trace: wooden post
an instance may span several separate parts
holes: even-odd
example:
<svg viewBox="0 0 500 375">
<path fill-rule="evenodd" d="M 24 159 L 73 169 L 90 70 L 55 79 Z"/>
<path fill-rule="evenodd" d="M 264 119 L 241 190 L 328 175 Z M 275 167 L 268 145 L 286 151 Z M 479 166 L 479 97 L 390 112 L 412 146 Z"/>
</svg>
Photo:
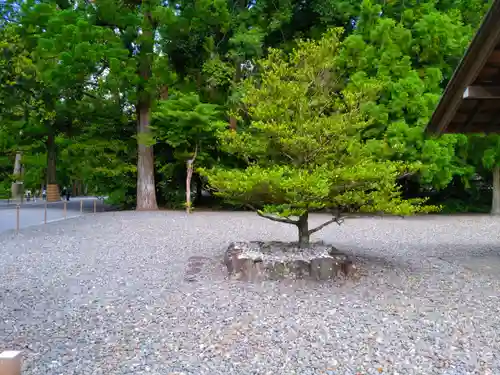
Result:
<svg viewBox="0 0 500 375">
<path fill-rule="evenodd" d="M 44 224 L 47 224 L 47 200 L 45 200 L 44 209 Z"/>
<path fill-rule="evenodd" d="M 0 354 L 0 375 L 21 375 L 21 360 L 22 355 L 21 351 L 5 351 Z"/>
<path fill-rule="evenodd" d="M 20 228 L 20 204 L 16 205 L 16 232 L 18 233 Z"/>
<path fill-rule="evenodd" d="M 80 200 L 80 213 L 83 213 L 83 200 Z"/>
<path fill-rule="evenodd" d="M 93 209 L 94 207 L 94 213 L 96 213 L 96 210 L 97 200 L 94 200 L 94 204 Z"/>
<path fill-rule="evenodd" d="M 64 201 L 64 219 L 66 219 L 67 215 L 67 201 Z"/>
</svg>

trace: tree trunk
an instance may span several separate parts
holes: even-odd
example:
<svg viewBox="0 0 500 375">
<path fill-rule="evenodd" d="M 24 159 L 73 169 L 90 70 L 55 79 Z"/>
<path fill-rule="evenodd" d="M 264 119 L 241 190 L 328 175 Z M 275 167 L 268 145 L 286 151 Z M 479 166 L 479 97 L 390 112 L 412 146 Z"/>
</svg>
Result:
<svg viewBox="0 0 500 375">
<path fill-rule="evenodd" d="M 141 80 L 137 88 L 138 99 L 136 108 L 138 125 L 138 136 L 137 187 L 136 210 L 158 210 L 156 196 L 154 166 L 154 159 L 153 146 L 143 144 L 144 140 L 141 141 L 141 135 L 148 137 L 151 131 L 150 126 L 151 103 L 150 80 L 152 73 L 152 62 L 154 39 L 153 21 L 149 2 L 143 0 L 144 14 L 142 26 L 143 37 L 140 46 L 138 69 L 138 73 Z"/>
<path fill-rule="evenodd" d="M 57 174 L 56 170 L 57 158 L 57 153 L 55 141 L 55 138 L 53 134 L 49 134 L 47 140 L 47 184 L 50 185 L 57 184 Z"/>
<path fill-rule="evenodd" d="M 59 201 L 60 199 L 59 191 L 57 183 L 57 173 L 56 169 L 57 159 L 57 151 L 55 142 L 55 138 L 54 133 L 50 132 L 47 139 L 47 171 L 46 175 L 47 179 L 47 201 L 52 202 Z"/>
<path fill-rule="evenodd" d="M 202 196 L 203 190 L 203 182 L 199 174 L 196 174 L 195 177 L 196 189 L 196 193 L 195 204 L 199 205 L 202 200 L 203 194 Z"/>
<path fill-rule="evenodd" d="M 142 144 L 138 136 L 137 186 L 136 210 L 157 210 L 158 208 L 156 198 L 154 167 L 154 161 L 153 146 L 150 146 Z M 149 103 L 139 102 L 137 111 L 138 121 L 138 134 L 150 134 L 150 113 L 151 109 Z"/>
<path fill-rule="evenodd" d="M 17 199 L 21 197 L 23 193 L 22 190 L 22 164 L 21 166 L 22 158 L 22 154 L 21 152 L 17 152 L 16 154 L 13 173 L 16 179 L 13 183 L 12 181 L 11 189 L 12 197 L 13 199 Z"/>
<path fill-rule="evenodd" d="M 193 165 L 195 161 L 197 156 L 198 146 L 196 146 L 195 151 L 192 158 L 187 161 L 187 167 L 186 188 L 186 213 L 190 213 L 192 208 L 191 195 L 191 183 L 193 172 Z"/>
<path fill-rule="evenodd" d="M 230 116 L 229 122 L 229 126 L 232 131 L 235 131 L 237 127 L 237 120 L 234 116 Z"/>
<path fill-rule="evenodd" d="M 495 166 L 493 169 L 493 188 L 492 201 L 491 214 L 494 215 L 500 215 L 500 166 Z"/>
<path fill-rule="evenodd" d="M 310 238 L 308 226 L 308 214 L 306 211 L 306 213 L 299 217 L 299 220 L 297 224 L 299 237 L 299 247 L 302 248 L 306 248 L 309 246 L 310 242 Z"/>
<path fill-rule="evenodd" d="M 190 159 L 187 164 L 187 168 L 186 187 L 186 213 L 190 213 L 192 205 L 191 200 L 191 182 L 193 170 L 193 169 L 191 161 Z"/>
</svg>

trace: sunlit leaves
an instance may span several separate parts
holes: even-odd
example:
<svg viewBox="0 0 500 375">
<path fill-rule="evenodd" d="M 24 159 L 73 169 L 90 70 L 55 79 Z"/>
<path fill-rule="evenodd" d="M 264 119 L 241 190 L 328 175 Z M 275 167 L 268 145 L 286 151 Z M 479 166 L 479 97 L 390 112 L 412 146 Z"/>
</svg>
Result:
<svg viewBox="0 0 500 375">
<path fill-rule="evenodd" d="M 259 65 L 261 75 L 248 81 L 245 86 L 243 102 L 252 120 L 248 128 L 239 132 L 221 132 L 220 139 L 222 149 L 244 158 L 250 165 L 245 169 L 229 169 L 217 167 L 200 171 L 207 177 L 216 194 L 234 203 L 264 206 L 264 212 L 285 216 L 298 215 L 306 211 L 323 208 L 335 208 L 376 212 L 381 211 L 404 215 L 436 208 L 421 208 L 421 201 L 405 201 L 401 199 L 396 183 L 397 178 L 406 173 L 413 173 L 419 170 L 420 163 L 395 162 L 383 158 L 387 148 L 382 140 L 367 142 L 362 137 L 363 131 L 371 125 L 370 119 L 361 109 L 362 104 L 375 100 L 382 86 L 375 80 L 356 76 L 348 86 L 338 85 L 344 73 L 337 58 L 341 44 L 339 37 L 341 30 L 332 30 L 319 41 L 301 41 L 289 57 L 274 49 Z M 401 148 L 405 151 L 404 143 Z"/>
</svg>

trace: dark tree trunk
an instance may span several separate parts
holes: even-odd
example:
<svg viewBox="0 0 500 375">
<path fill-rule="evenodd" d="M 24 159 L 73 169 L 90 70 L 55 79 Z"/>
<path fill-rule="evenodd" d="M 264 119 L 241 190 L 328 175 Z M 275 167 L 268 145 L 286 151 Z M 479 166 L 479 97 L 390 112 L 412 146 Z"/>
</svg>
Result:
<svg viewBox="0 0 500 375">
<path fill-rule="evenodd" d="M 56 170 L 57 158 L 57 153 L 54 134 L 50 133 L 47 139 L 47 185 L 57 185 L 57 174 Z"/>
<path fill-rule="evenodd" d="M 195 203 L 199 205 L 202 200 L 203 194 L 202 196 L 203 184 L 201 177 L 200 178 L 199 174 L 196 174 L 195 176 L 196 190 L 196 194 Z"/>
<path fill-rule="evenodd" d="M 309 246 L 310 242 L 310 236 L 308 226 L 308 215 L 307 211 L 304 215 L 300 216 L 297 225 L 298 229 L 299 241 L 299 247 L 302 248 L 306 248 Z"/>
</svg>

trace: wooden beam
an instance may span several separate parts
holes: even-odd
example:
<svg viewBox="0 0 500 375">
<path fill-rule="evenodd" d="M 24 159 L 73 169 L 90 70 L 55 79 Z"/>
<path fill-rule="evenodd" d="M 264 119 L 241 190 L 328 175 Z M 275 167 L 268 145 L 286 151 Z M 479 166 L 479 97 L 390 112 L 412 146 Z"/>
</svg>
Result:
<svg viewBox="0 0 500 375">
<path fill-rule="evenodd" d="M 470 130 L 472 126 L 474 120 L 477 114 L 480 110 L 482 105 L 482 101 L 478 101 L 474 108 L 471 110 L 465 123 L 463 127 L 462 133 L 468 133 Z"/>
<path fill-rule="evenodd" d="M 495 49 L 491 54 L 488 60 L 488 63 L 497 65 L 500 64 L 500 50 Z"/>
<path fill-rule="evenodd" d="M 463 98 L 466 99 L 500 99 L 500 86 L 469 86 L 464 89 Z"/>
<path fill-rule="evenodd" d="M 488 127 L 487 125 L 484 129 L 484 132 L 488 134 L 489 133 L 491 134 L 492 133 L 496 134 L 500 133 L 500 112 L 497 112 L 496 115 L 492 116 L 496 119 L 490 123 Z"/>
</svg>

